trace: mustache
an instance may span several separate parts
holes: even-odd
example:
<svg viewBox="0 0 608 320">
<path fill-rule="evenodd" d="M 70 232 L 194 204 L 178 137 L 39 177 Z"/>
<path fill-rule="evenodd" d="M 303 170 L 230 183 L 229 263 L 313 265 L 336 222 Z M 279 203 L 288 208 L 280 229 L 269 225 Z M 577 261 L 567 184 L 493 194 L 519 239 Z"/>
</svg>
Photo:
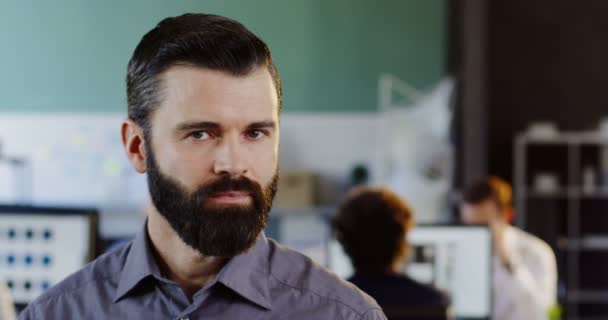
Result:
<svg viewBox="0 0 608 320">
<path fill-rule="evenodd" d="M 198 188 L 194 195 L 200 197 L 209 197 L 217 193 L 234 191 L 239 192 L 245 192 L 251 195 L 258 195 L 262 196 L 264 192 L 263 191 L 261 186 L 256 182 L 250 179 L 245 177 L 241 177 L 236 179 L 231 178 L 229 175 L 224 175 L 217 179 Z"/>
</svg>

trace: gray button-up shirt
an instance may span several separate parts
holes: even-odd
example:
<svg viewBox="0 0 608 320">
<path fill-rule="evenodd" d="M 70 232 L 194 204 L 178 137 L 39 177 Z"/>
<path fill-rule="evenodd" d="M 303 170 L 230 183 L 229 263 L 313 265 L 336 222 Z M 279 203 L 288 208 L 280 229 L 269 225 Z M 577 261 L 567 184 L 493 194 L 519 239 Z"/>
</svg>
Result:
<svg viewBox="0 0 608 320">
<path fill-rule="evenodd" d="M 196 293 L 191 302 L 176 283 L 162 276 L 151 250 L 150 241 L 145 226 L 131 242 L 102 256 L 49 290 L 29 305 L 19 316 L 20 320 L 39 319 L 61 320 L 74 319 L 227 319 L 287 319 L 291 320 L 310 319 L 357 319 L 374 320 L 386 319 L 375 301 L 352 285 L 340 279 L 301 254 L 283 247 L 261 234 L 252 249 L 231 259 L 222 269 L 214 280 Z"/>
</svg>

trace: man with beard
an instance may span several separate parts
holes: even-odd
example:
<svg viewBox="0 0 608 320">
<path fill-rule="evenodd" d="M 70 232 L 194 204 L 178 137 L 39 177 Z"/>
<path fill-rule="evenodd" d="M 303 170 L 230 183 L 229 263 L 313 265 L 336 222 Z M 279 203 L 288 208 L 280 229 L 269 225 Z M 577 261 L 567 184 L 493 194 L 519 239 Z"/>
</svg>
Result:
<svg viewBox="0 0 608 320">
<path fill-rule="evenodd" d="M 131 242 L 102 256 L 37 299 L 20 315 L 20 319 L 318 319 L 386 319 L 371 297 L 339 279 L 304 256 L 265 238 L 263 232 L 277 184 L 281 82 L 267 45 L 238 22 L 219 16 L 199 14 L 186 15 L 165 19 L 143 37 L 129 62 L 127 76 L 128 118 L 122 125 L 122 141 L 129 160 L 138 172 L 147 173 L 149 189 L 153 205 L 143 228 Z"/>
</svg>

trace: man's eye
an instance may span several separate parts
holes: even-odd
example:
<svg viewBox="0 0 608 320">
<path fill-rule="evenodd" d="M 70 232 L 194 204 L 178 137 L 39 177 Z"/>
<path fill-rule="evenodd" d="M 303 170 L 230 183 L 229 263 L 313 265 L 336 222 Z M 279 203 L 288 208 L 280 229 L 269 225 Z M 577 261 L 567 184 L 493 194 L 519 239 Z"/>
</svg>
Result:
<svg viewBox="0 0 608 320">
<path fill-rule="evenodd" d="M 264 131 L 260 130 L 250 130 L 249 132 L 248 130 L 247 136 L 252 139 L 259 139 L 266 135 Z"/>
<path fill-rule="evenodd" d="M 206 131 L 198 131 L 191 134 L 191 135 L 194 139 L 201 140 L 205 140 L 209 138 L 210 138 L 210 134 Z"/>
</svg>

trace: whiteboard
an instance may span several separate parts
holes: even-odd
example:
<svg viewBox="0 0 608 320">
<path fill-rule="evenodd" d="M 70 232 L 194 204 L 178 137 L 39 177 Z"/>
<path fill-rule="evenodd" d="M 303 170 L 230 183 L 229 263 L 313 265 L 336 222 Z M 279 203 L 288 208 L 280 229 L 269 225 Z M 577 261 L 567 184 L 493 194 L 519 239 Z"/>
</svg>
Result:
<svg viewBox="0 0 608 320">
<path fill-rule="evenodd" d="M 145 203 L 148 196 L 145 176 L 136 172 L 127 160 L 123 150 L 120 135 L 120 126 L 125 115 L 121 113 L 29 114 L 0 114 L 0 151 L 4 157 L 26 159 L 30 174 L 26 175 L 15 174 L 15 169 L 5 163 L 0 166 L 0 202 L 11 203 L 25 201 L 37 205 L 72 205 L 124 207 L 137 207 Z M 15 188 L 21 184 L 17 180 L 27 180 L 25 193 Z"/>
</svg>

